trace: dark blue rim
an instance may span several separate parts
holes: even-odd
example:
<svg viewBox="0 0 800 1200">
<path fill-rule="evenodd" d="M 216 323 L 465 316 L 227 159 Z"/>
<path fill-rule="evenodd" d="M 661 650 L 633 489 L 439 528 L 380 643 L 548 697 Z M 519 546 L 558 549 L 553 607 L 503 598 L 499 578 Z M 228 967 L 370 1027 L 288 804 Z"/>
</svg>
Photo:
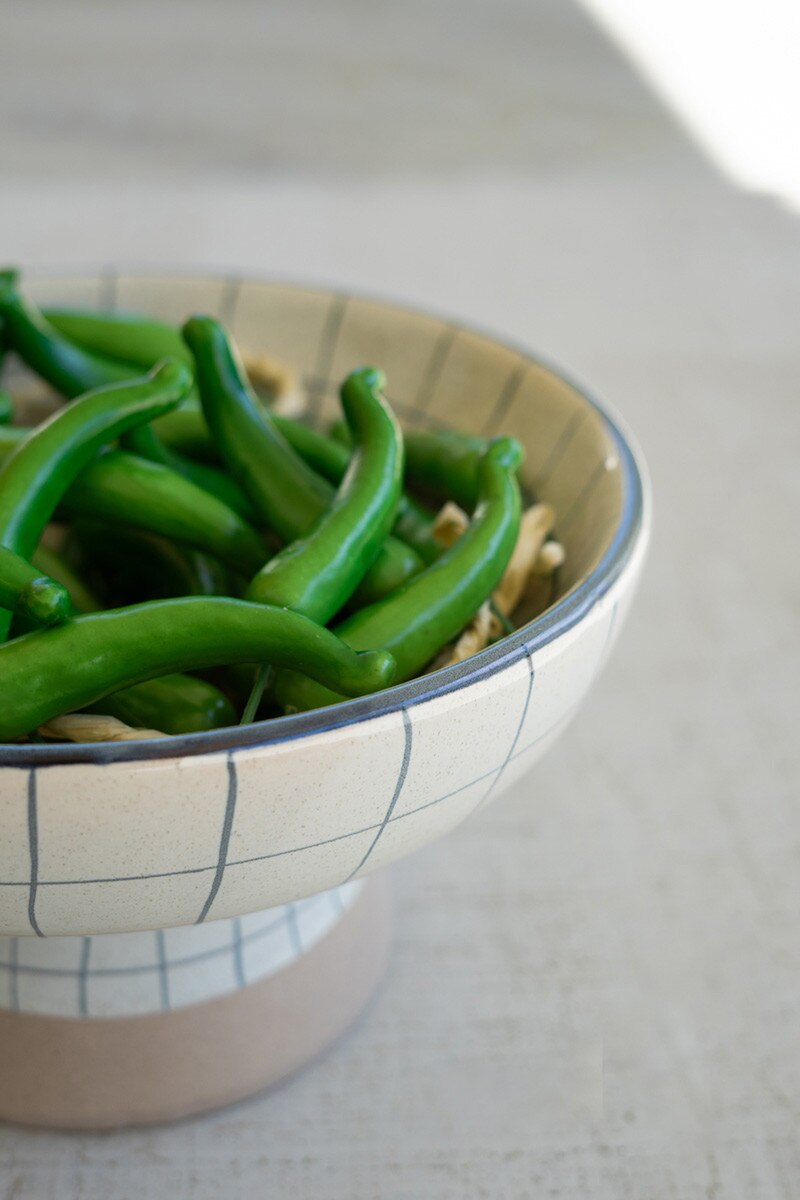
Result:
<svg viewBox="0 0 800 1200">
<path fill-rule="evenodd" d="M 268 721 L 167 738 L 104 744 L 4 746 L 0 749 L 0 766 L 26 768 L 82 763 L 102 764 L 186 757 L 241 748 L 256 748 L 338 729 L 419 704 L 480 681 L 532 654 L 574 627 L 612 587 L 632 557 L 644 525 L 646 497 L 642 471 L 629 441 L 603 404 L 567 374 L 527 348 L 475 326 L 444 315 L 357 291 L 353 292 L 276 277 L 251 276 L 210 269 L 164 271 L 163 263 L 157 268 L 68 267 L 61 270 L 29 270 L 27 274 L 46 278 L 94 276 L 103 277 L 199 278 L 278 285 L 368 301 L 384 307 L 432 318 L 494 342 L 561 379 L 599 415 L 616 448 L 623 482 L 623 505 L 618 527 L 604 555 L 586 578 L 541 616 L 465 662 L 369 696 L 306 713 L 275 718 Z"/>
</svg>

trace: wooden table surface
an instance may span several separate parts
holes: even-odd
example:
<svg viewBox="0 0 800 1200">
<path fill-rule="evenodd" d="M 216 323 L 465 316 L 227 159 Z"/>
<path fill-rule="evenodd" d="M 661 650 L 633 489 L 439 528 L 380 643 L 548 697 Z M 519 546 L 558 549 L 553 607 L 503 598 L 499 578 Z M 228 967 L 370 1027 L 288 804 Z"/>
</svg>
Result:
<svg viewBox="0 0 800 1200">
<path fill-rule="evenodd" d="M 86 1137 L 0 1128 L 1 1200 L 217 1200 L 221 1197 L 380 1200 L 769 1200 L 800 1195 L 800 832 L 797 741 L 800 239 L 796 220 L 766 198 L 740 195 L 718 179 L 576 7 L 558 0 L 369 5 L 352 0 L 115 5 L 41 0 L 10 15 L 0 49 L 4 176 L 0 199 L 2 257 L 32 263 L 120 262 L 241 267 L 360 287 L 452 312 L 531 344 L 571 369 L 620 410 L 643 442 L 657 501 L 654 542 L 640 596 L 614 656 L 581 716 L 523 785 L 452 836 L 394 870 L 398 939 L 389 977 L 360 1026 L 322 1060 L 278 1091 L 214 1116 L 171 1128 Z"/>
</svg>

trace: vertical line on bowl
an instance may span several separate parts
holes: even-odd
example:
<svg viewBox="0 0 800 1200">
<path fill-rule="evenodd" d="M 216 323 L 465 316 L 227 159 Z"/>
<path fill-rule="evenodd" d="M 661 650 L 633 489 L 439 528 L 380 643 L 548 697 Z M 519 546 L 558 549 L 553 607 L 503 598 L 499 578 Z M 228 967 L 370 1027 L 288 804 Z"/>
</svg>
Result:
<svg viewBox="0 0 800 1200">
<path fill-rule="evenodd" d="M 444 367 L 445 363 L 458 331 L 456 326 L 448 324 L 443 328 L 436 341 L 415 398 L 414 407 L 424 413 L 430 404 Z"/>
<path fill-rule="evenodd" d="M 570 507 L 559 522 L 559 535 L 563 534 L 564 530 L 570 525 L 588 500 L 600 480 L 606 473 L 608 469 L 605 460 L 598 463 L 584 486 Z"/>
<path fill-rule="evenodd" d="M 13 936 L 10 940 L 9 968 L 10 976 L 9 980 L 10 990 L 10 1008 L 15 1011 L 19 1011 L 19 973 L 18 969 L 19 963 L 19 939 Z"/>
<path fill-rule="evenodd" d="M 587 415 L 585 411 L 579 410 L 571 416 L 562 432 L 556 440 L 548 457 L 538 474 L 536 482 L 537 489 L 550 478 L 566 454 L 573 439 Z"/>
<path fill-rule="evenodd" d="M 230 329 L 235 318 L 243 283 L 242 277 L 236 276 L 225 279 L 218 307 L 218 316 L 220 321 Z"/>
<path fill-rule="evenodd" d="M 315 425 L 319 417 L 325 390 L 333 385 L 330 377 L 336 346 L 349 296 L 342 294 L 334 294 L 331 300 L 319 340 L 312 379 L 308 386 L 308 416 Z"/>
<path fill-rule="evenodd" d="M 243 953 L 242 923 L 240 916 L 233 918 L 233 938 L 231 946 L 233 960 L 234 976 L 238 987 L 243 988 L 246 984 Z"/>
<path fill-rule="evenodd" d="M 44 935 L 37 921 L 35 909 L 38 885 L 39 851 L 38 842 L 37 782 L 35 767 L 29 771 L 28 782 L 27 805 L 28 833 L 30 864 L 30 877 L 28 903 L 28 917 L 30 925 L 37 936 L 43 937 Z"/>
<path fill-rule="evenodd" d="M 160 999 L 162 1010 L 167 1011 L 171 1008 L 169 990 L 168 967 L 166 952 L 165 934 L 163 930 L 159 929 L 155 933 L 157 957 L 159 977 Z"/>
<path fill-rule="evenodd" d="M 286 907 L 286 923 L 290 944 L 295 955 L 300 956 L 303 952 L 303 948 L 299 925 L 297 917 L 297 911 L 295 903 L 289 903 Z"/>
<path fill-rule="evenodd" d="M 100 285 L 98 303 L 101 310 L 114 311 L 117 306 L 118 270 L 114 266 L 108 265 L 103 268 L 100 278 Z"/>
<path fill-rule="evenodd" d="M 92 942 L 92 938 L 87 936 L 82 939 L 80 960 L 77 979 L 78 983 L 78 1013 L 84 1017 L 88 1015 L 88 1002 L 87 985 Z"/>
<path fill-rule="evenodd" d="M 402 760 L 395 787 L 387 810 L 374 838 L 358 864 L 342 882 L 347 883 L 361 871 L 372 854 L 382 834 L 390 820 L 405 783 L 411 759 L 413 732 L 412 722 L 407 707 L 401 709 L 404 731 L 404 743 Z"/>
<path fill-rule="evenodd" d="M 503 775 L 509 763 L 513 757 L 526 720 L 531 698 L 535 676 L 535 670 L 532 655 L 528 647 L 525 647 L 525 654 L 529 668 L 526 693 L 521 715 L 510 747 L 503 762 L 479 802 L 472 811 L 471 815 L 480 810 L 490 797 Z"/>
<path fill-rule="evenodd" d="M 484 425 L 484 433 L 488 436 L 493 436 L 507 413 L 525 377 L 529 364 L 522 360 L 514 366 L 506 379 L 494 405 L 488 415 Z"/>
<path fill-rule="evenodd" d="M 232 830 L 237 798 L 237 779 L 236 766 L 233 755 L 229 753 L 227 759 L 228 790 L 218 853 L 217 865 L 208 896 L 195 923 L 200 924 L 204 922 L 220 888 L 227 860 L 228 849 Z"/>
</svg>

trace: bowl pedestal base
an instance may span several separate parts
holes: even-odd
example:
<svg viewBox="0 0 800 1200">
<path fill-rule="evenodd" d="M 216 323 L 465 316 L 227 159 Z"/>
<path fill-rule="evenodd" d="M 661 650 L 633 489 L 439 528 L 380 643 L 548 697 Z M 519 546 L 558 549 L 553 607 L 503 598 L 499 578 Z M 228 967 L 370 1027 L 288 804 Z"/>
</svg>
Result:
<svg viewBox="0 0 800 1200">
<path fill-rule="evenodd" d="M 385 882 L 379 876 L 293 904 L 233 920 L 147 934 L 114 934 L 88 938 L 0 938 L 0 1119 L 56 1128 L 99 1129 L 168 1121 L 193 1115 L 242 1099 L 273 1084 L 304 1065 L 342 1033 L 362 1009 L 383 974 L 390 940 Z"/>
</svg>

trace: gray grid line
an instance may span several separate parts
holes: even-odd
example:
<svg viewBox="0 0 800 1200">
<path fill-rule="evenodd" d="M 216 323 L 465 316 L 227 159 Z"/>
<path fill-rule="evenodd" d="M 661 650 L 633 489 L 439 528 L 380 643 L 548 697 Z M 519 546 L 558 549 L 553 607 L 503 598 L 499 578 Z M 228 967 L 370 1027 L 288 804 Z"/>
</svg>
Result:
<svg viewBox="0 0 800 1200">
<path fill-rule="evenodd" d="M 415 406 L 423 414 L 431 402 L 442 373 L 447 357 L 458 333 L 457 326 L 448 323 L 442 329 L 437 339 L 416 395 Z"/>
<path fill-rule="evenodd" d="M 207 898 L 195 924 L 200 924 L 204 922 L 219 890 L 225 869 L 229 844 L 233 825 L 237 795 L 237 779 L 236 766 L 233 755 L 229 752 L 227 758 L 228 790 L 217 863 L 214 877 Z"/>
<path fill-rule="evenodd" d="M 570 525 L 588 500 L 600 480 L 607 472 L 606 462 L 602 460 L 595 468 L 579 494 L 559 522 L 559 531 L 562 536 L 564 530 Z"/>
<path fill-rule="evenodd" d="M 75 978 L 75 971 L 71 969 L 20 963 L 18 959 L 19 938 L 11 938 L 11 956 L 8 961 L 0 960 L 0 969 L 10 971 L 13 977 L 20 974 L 37 975 L 59 978 Z M 87 963 L 86 979 L 111 978 L 161 972 L 162 964 L 159 960 L 147 963 L 116 967 L 92 968 Z M 170 969 L 194 965 L 231 952 L 231 945 L 227 944 L 169 960 L 168 965 Z M 238 917 L 240 930 L 239 943 L 241 948 L 265 936 L 285 923 L 285 913 L 248 934 L 241 934 L 241 923 Z M 110 935 L 97 935 L 102 937 Z"/>
<path fill-rule="evenodd" d="M 168 963 L 166 953 L 165 934 L 162 928 L 155 932 L 158 961 L 159 983 L 160 997 L 162 1010 L 167 1010 L 171 1007 L 169 994 Z"/>
<path fill-rule="evenodd" d="M 333 360 L 337 341 L 342 324 L 346 307 L 351 297 L 341 294 L 335 294 L 332 298 L 319 340 L 313 377 L 314 382 L 307 390 L 307 411 L 313 421 L 319 416 L 324 394 L 332 385 L 329 375 Z"/>
<path fill-rule="evenodd" d="M 115 311 L 117 306 L 117 295 L 119 275 L 115 266 L 107 265 L 102 271 L 100 278 L 100 285 L 98 299 L 98 305 L 101 310 Z"/>
<path fill-rule="evenodd" d="M 473 814 L 485 805 L 514 756 L 518 742 L 528 714 L 535 676 L 535 672 L 532 655 L 526 647 L 526 655 L 529 671 L 526 695 L 522 711 L 515 734 L 508 752 L 504 761 L 497 772 L 494 779 L 472 811 Z"/>
<path fill-rule="evenodd" d="M 302 940 L 298 923 L 296 905 L 290 902 L 286 907 L 286 923 L 290 944 L 294 953 L 299 956 L 303 951 Z"/>
<path fill-rule="evenodd" d="M 404 734 L 404 745 L 402 761 L 394 791 L 386 813 L 371 843 L 358 864 L 350 873 L 343 882 L 348 882 L 362 869 L 373 852 L 383 832 L 390 820 L 394 809 L 402 791 L 408 772 L 411 758 L 413 729 L 409 711 L 404 707 L 402 711 Z"/>
<path fill-rule="evenodd" d="M 68 886 L 140 881 L 165 878 L 173 878 L 217 870 L 214 864 L 202 867 L 185 868 L 175 871 L 123 876 L 76 879 L 60 879 L 39 881 L 39 887 Z M 235 860 L 227 860 L 226 868 L 246 865 L 322 847 L 342 840 L 346 840 L 382 828 L 384 822 L 376 822 L 366 826 L 313 843 Z M 503 766 L 502 762 L 454 790 L 400 814 L 392 814 L 388 823 L 402 820 L 446 801 L 454 796 L 497 773 Z M 570 709 L 550 728 L 512 755 L 512 761 L 525 754 L 563 722 L 573 715 L 574 709 Z M 0 881 L 0 887 L 28 887 L 27 883 L 20 881 Z"/>
<path fill-rule="evenodd" d="M 88 995 L 87 984 L 92 941 L 91 937 L 87 936 L 82 939 L 81 956 L 78 975 L 78 1009 L 81 1016 L 88 1016 Z"/>
<path fill-rule="evenodd" d="M 505 417 L 529 369 L 529 364 L 522 358 L 511 370 L 501 390 L 499 395 L 484 424 L 484 433 L 488 436 L 495 433 L 500 423 Z"/>
<path fill-rule="evenodd" d="M 564 429 L 554 444 L 548 457 L 538 475 L 537 484 L 537 489 L 550 478 L 563 459 L 580 427 L 588 415 L 584 410 L 580 409 L 570 417 Z"/>
<path fill-rule="evenodd" d="M 11 941 L 11 958 L 7 966 L 10 972 L 9 984 L 10 1000 L 10 1008 L 15 1011 L 19 1011 L 19 967 L 18 958 L 19 948 L 18 939 L 14 938 Z"/>
<path fill-rule="evenodd" d="M 35 908 L 38 883 L 38 825 L 37 802 L 36 769 L 32 767 L 28 776 L 27 803 L 28 838 L 29 843 L 30 873 L 28 904 L 28 916 L 29 922 L 35 934 L 40 937 L 44 936 L 36 918 Z"/>
<path fill-rule="evenodd" d="M 240 296 L 244 281 L 241 275 L 225 279 L 218 307 L 218 318 L 224 325 L 231 326 L 234 322 Z"/>
<path fill-rule="evenodd" d="M 232 954 L 235 978 L 238 986 L 243 988 L 246 984 L 244 967 L 243 948 L 242 925 L 241 918 L 237 916 L 233 920 L 233 933 Z"/>
</svg>

